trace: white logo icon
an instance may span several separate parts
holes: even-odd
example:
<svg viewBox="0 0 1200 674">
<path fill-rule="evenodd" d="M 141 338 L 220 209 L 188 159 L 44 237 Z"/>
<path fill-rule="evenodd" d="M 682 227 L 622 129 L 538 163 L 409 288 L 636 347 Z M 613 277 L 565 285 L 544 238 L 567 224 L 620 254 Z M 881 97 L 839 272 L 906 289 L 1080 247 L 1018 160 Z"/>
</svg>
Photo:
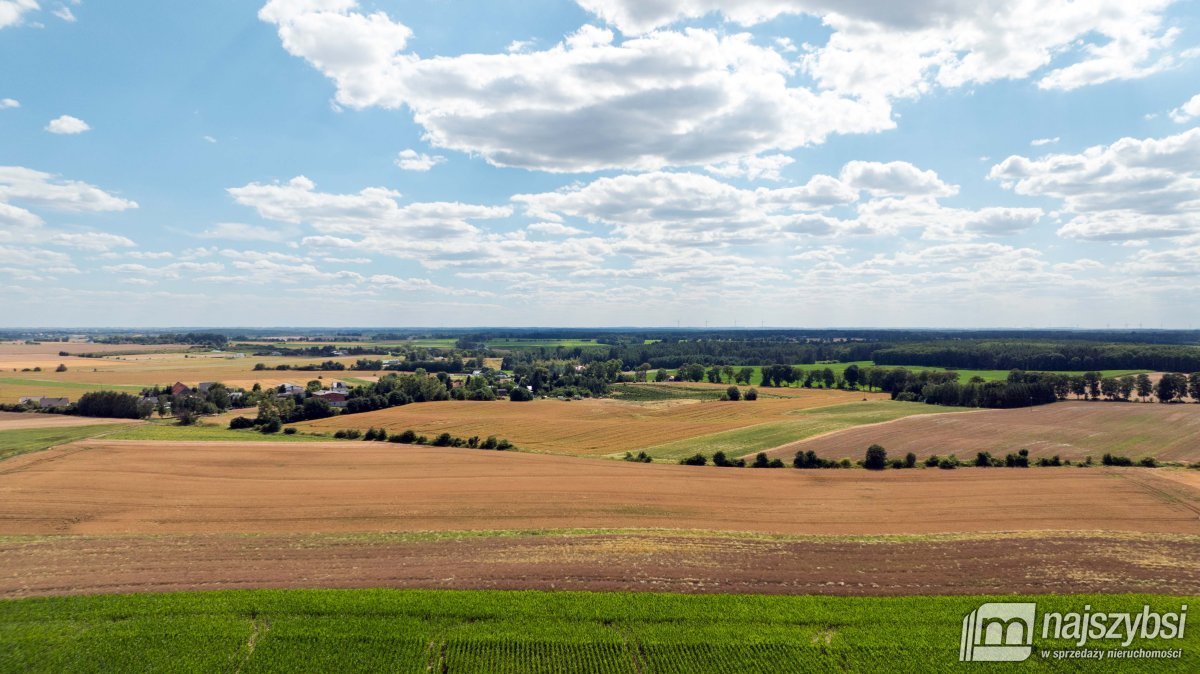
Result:
<svg viewBox="0 0 1200 674">
<path fill-rule="evenodd" d="M 1036 603 L 985 603 L 965 617 L 963 621 L 960 645 L 960 662 L 1017 662 L 1026 660 L 1032 654 L 1032 640 L 1036 609 Z"/>
</svg>

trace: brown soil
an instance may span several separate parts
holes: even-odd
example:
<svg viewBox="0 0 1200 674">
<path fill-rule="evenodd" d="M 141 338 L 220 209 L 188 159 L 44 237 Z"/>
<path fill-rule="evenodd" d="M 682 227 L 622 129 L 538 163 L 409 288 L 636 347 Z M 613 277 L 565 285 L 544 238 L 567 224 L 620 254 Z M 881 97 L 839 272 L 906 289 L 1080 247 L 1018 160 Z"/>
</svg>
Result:
<svg viewBox="0 0 1200 674">
<path fill-rule="evenodd" d="M 1200 492 L 1193 485 L 1160 477 L 1158 470 L 1105 468 L 916 470 L 874 473 L 861 470 L 795 471 L 652 465 L 540 455 L 360 442 L 297 444 L 106 441 L 96 438 L 0 463 L 0 534 L 85 534 L 296 533 L 608 528 L 662 528 L 797 534 L 923 534 L 928 533 L 1074 530 L 1200 534 Z"/>
<path fill-rule="evenodd" d="M 976 452 L 987 451 L 1000 456 L 1026 447 L 1034 457 L 1058 455 L 1065 459 L 1078 460 L 1090 455 L 1098 462 L 1105 452 L 1137 458 L 1150 455 L 1164 461 L 1194 462 L 1200 460 L 1200 404 L 1121 403 L 1068 401 L 1045 406 L 1006 410 L 983 410 L 962 414 L 919 415 L 881 424 L 849 429 L 788 444 L 770 451 L 771 455 L 789 459 L 799 450 L 811 450 L 826 458 L 862 458 L 865 447 L 879 443 L 894 457 L 912 452 L 920 458 L 933 454 L 956 454 L 959 459 L 974 459 Z"/>
<path fill-rule="evenodd" d="M 0 597 L 258 588 L 414 588 L 668 591 L 672 592 L 867 595 L 1136 592 L 1200 594 L 1200 537 L 1068 534 L 954 537 L 911 540 L 808 540 L 728 537 L 664 532 L 600 532 L 429 539 L 397 537 L 279 536 L 56 537 L 29 539 L 0 539 Z"/>
</svg>

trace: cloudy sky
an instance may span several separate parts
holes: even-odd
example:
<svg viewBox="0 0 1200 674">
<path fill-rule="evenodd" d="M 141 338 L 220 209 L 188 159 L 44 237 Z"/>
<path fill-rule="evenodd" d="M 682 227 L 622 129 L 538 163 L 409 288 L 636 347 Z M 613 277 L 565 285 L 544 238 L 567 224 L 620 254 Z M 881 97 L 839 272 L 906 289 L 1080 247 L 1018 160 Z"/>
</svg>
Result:
<svg viewBox="0 0 1200 674">
<path fill-rule="evenodd" d="M 919 0 L 902 4 L 887 0 L 273 0 L 181 3 L 144 0 L 0 0 L 0 326 L 305 326 L 624 325 L 1197 327 L 1200 301 L 1200 15 L 1196 0 Z"/>
</svg>

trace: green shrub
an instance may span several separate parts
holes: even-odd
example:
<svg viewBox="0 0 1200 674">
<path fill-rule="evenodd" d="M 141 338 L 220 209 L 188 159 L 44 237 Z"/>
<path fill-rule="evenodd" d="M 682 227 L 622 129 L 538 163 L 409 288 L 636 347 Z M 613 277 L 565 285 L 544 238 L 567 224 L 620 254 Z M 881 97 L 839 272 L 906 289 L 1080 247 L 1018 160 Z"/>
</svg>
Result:
<svg viewBox="0 0 1200 674">
<path fill-rule="evenodd" d="M 955 456 L 950 454 L 950 456 L 943 458 L 939 461 L 938 466 L 941 469 L 955 469 L 958 467 L 959 463 Z"/>
<path fill-rule="evenodd" d="M 294 435 L 298 433 L 298 429 L 294 427 L 288 427 L 283 430 L 284 435 Z"/>
<path fill-rule="evenodd" d="M 1029 467 L 1029 453 L 1028 449 L 1022 449 L 1016 454 L 1010 453 L 1005 456 L 1005 467 Z"/>
<path fill-rule="evenodd" d="M 282 428 L 282 424 L 279 418 L 271 418 L 261 425 L 259 429 L 261 433 L 268 434 L 278 433 Z"/>
<path fill-rule="evenodd" d="M 1139 465 L 1143 467 L 1152 468 L 1158 467 L 1158 463 L 1156 459 L 1148 456 L 1143 458 L 1139 461 Z"/>
<path fill-rule="evenodd" d="M 452 436 L 448 432 L 443 432 L 436 437 L 432 443 L 434 446 L 443 447 L 451 445 L 453 440 Z"/>
<path fill-rule="evenodd" d="M 707 464 L 708 460 L 703 454 L 698 453 L 688 458 L 681 459 L 679 463 L 682 465 L 703 466 Z"/>
<path fill-rule="evenodd" d="M 712 458 L 712 462 L 714 466 L 723 467 L 737 467 L 737 462 L 729 459 L 724 451 L 717 451 Z"/>
<path fill-rule="evenodd" d="M 915 454 L 911 452 L 906 454 L 904 462 L 906 468 L 914 468 L 917 462 L 917 458 Z"/>
<path fill-rule="evenodd" d="M 924 467 L 936 467 L 940 464 L 940 459 L 937 454 L 933 454 L 927 458 L 924 462 Z"/>
<path fill-rule="evenodd" d="M 770 461 L 766 453 L 761 452 L 757 454 L 751 467 L 756 468 L 766 468 L 770 467 Z"/>
<path fill-rule="evenodd" d="M 234 418 L 230 421 L 229 428 L 232 430 L 247 429 L 255 427 L 255 420 L 240 416 Z"/>
<path fill-rule="evenodd" d="M 877 444 L 873 444 L 867 450 L 863 465 L 865 469 L 874 470 L 884 470 L 887 466 L 887 454 L 885 449 L 881 446 Z"/>
<path fill-rule="evenodd" d="M 1101 461 L 1104 466 L 1133 466 L 1133 461 L 1128 457 L 1106 453 L 1103 456 Z"/>
</svg>

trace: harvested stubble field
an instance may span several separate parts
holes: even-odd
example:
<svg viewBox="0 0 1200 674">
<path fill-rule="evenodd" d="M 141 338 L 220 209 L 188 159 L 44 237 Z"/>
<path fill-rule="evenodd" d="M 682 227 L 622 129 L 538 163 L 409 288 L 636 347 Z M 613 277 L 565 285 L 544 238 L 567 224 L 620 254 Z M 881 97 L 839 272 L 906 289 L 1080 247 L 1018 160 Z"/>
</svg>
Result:
<svg viewBox="0 0 1200 674">
<path fill-rule="evenodd" d="M 54 414 L 22 413 L 0 412 L 0 432 L 15 430 L 74 427 L 81 426 L 93 426 L 109 424 L 127 424 L 132 422 L 127 419 L 102 419 Z"/>
<path fill-rule="evenodd" d="M 807 471 L 700 468 L 672 465 L 652 465 L 529 454 L 360 442 L 276 444 L 272 443 L 139 442 L 95 439 L 11 459 L 0 465 L 0 535 L 376 532 L 389 531 L 598 528 L 668 528 L 794 534 L 917 534 L 967 532 L 1090 530 L 1200 534 L 1200 493 L 1192 484 L 1165 479 L 1146 469 L 921 470 L 874 472 L 858 470 Z"/>
<path fill-rule="evenodd" d="M 814 471 L 699 468 L 361 442 L 304 444 L 127 442 L 100 438 L 0 462 L 0 596 L 263 587 L 369 587 L 610 589 L 858 595 L 1105 591 L 1197 592 L 1200 586 L 1200 484 L 1163 478 L 1168 471 L 1063 468 L 1020 471 Z"/>
<path fill-rule="evenodd" d="M 188 347 L 173 347 L 173 351 L 163 352 L 168 347 L 158 346 L 153 351 L 130 353 L 94 358 L 61 357 L 44 353 L 46 345 L 9 345 L 0 352 L 0 402 L 13 403 L 23 396 L 69 397 L 73 401 L 88 391 L 101 390 L 140 391 L 143 387 L 172 384 L 179 381 L 191 386 L 204 382 L 221 382 L 231 387 L 250 389 L 256 382 L 264 386 L 276 386 L 282 383 L 302 384 L 313 379 L 340 380 L 355 378 L 374 381 L 376 374 L 346 371 L 298 371 L 254 370 L 255 363 L 262 363 L 269 368 L 284 364 L 300 366 L 332 360 L 348 366 L 356 361 L 356 357 L 319 358 L 259 357 L 230 358 L 227 354 L 217 354 L 200 351 L 188 351 Z M 55 346 L 73 353 L 76 346 L 101 346 L 64 344 Z M 41 366 L 42 372 L 23 372 L 21 369 Z M 67 372 L 54 372 L 59 363 L 67 366 Z"/>
<path fill-rule="evenodd" d="M 0 341 L 0 357 L 37 355 L 54 356 L 63 351 L 73 354 L 82 354 L 145 353 L 184 351 L 189 349 L 189 345 L 175 344 L 147 345 L 129 344 L 98 344 L 82 342 L 43 342 L 32 344 L 28 344 L 24 342 Z"/>
<path fill-rule="evenodd" d="M 672 400 L 655 403 L 636 403 L 607 399 L 588 399 L 577 401 L 541 400 L 519 403 L 507 401 L 483 402 L 450 401 L 403 406 L 368 413 L 348 415 L 299 424 L 302 431 L 331 433 L 341 428 L 365 429 L 377 426 L 396 433 L 409 429 L 432 437 L 443 432 L 465 438 L 473 436 L 506 438 L 525 451 L 598 457 L 640 449 L 678 440 L 791 419 L 807 410 L 857 401 L 865 406 L 864 394 L 839 391 L 806 391 L 799 395 L 739 402 Z"/>
<path fill-rule="evenodd" d="M 920 459 L 932 454 L 955 454 L 961 459 L 972 459 L 977 452 L 985 451 L 1001 455 L 1027 447 L 1033 456 L 1059 455 L 1065 459 L 1078 460 L 1090 455 L 1097 462 L 1106 451 L 1135 458 L 1152 456 L 1162 461 L 1200 462 L 1200 404 L 1117 403 L 1065 401 L 1044 406 L 1006 410 L 980 410 L 962 414 L 914 416 L 872 426 L 863 426 L 793 443 L 773 450 L 772 455 L 789 459 L 798 450 L 812 450 L 824 458 L 862 458 L 865 448 L 874 443 L 882 445 L 895 457 L 913 451 Z"/>
</svg>

